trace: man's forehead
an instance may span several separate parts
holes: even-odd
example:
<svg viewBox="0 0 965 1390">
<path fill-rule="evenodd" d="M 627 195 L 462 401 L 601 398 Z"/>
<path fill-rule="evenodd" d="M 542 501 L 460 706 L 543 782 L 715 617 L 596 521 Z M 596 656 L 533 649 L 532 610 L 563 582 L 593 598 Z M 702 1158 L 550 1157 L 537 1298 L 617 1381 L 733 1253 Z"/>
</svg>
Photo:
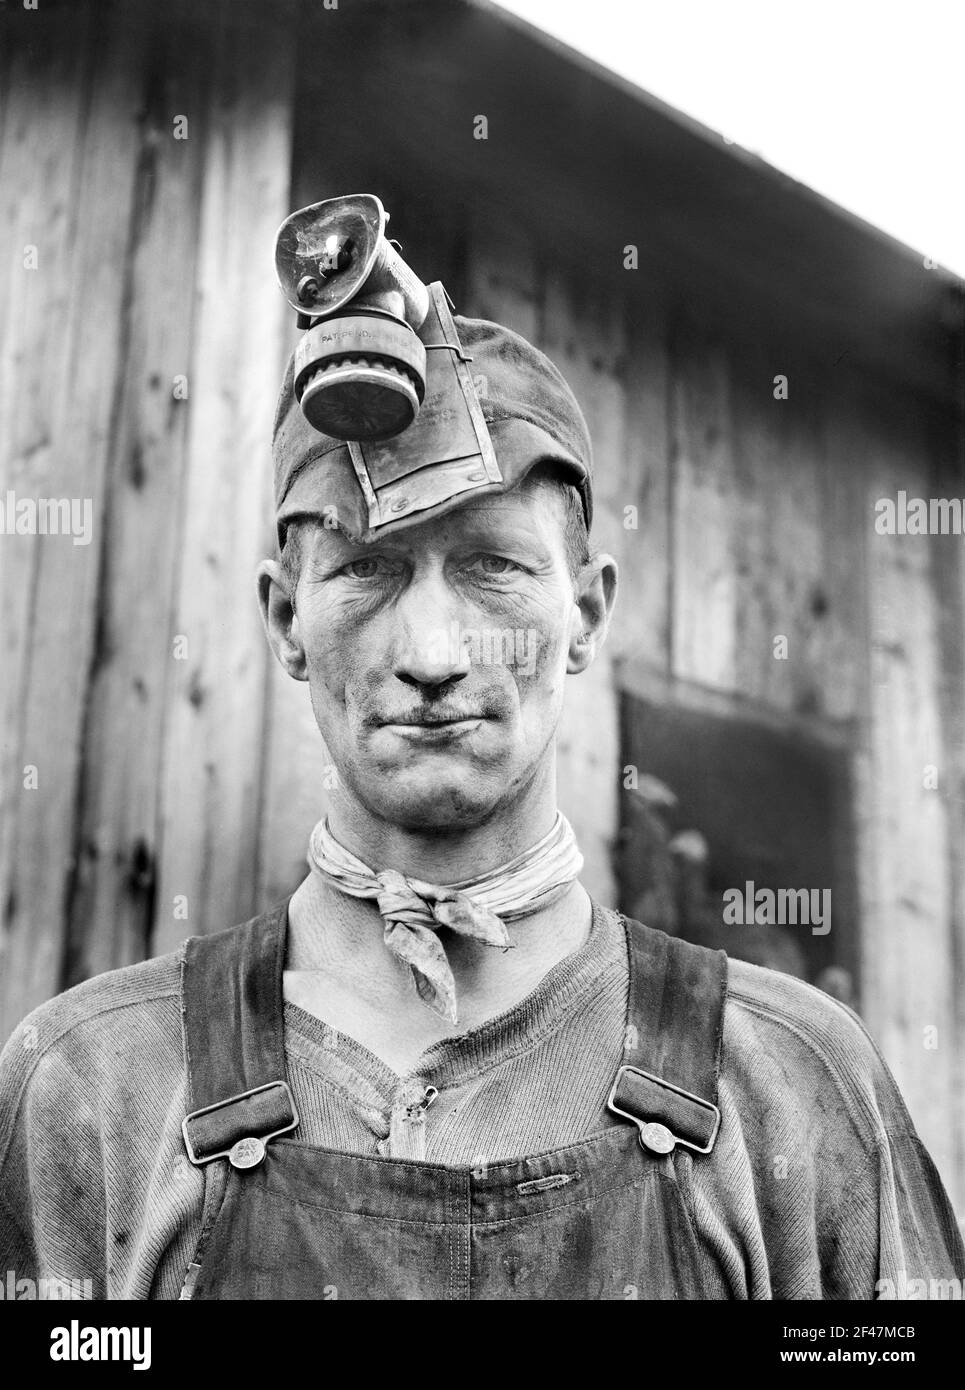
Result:
<svg viewBox="0 0 965 1390">
<path fill-rule="evenodd" d="M 474 497 L 444 513 L 419 521 L 414 520 L 407 526 L 383 536 L 376 534 L 358 538 L 348 533 L 338 522 L 315 520 L 315 544 L 335 548 L 359 547 L 417 551 L 430 545 L 451 543 L 479 536 L 513 536 L 517 539 L 532 538 L 535 548 L 534 524 L 545 511 L 544 489 L 519 487 L 508 492 Z"/>
</svg>

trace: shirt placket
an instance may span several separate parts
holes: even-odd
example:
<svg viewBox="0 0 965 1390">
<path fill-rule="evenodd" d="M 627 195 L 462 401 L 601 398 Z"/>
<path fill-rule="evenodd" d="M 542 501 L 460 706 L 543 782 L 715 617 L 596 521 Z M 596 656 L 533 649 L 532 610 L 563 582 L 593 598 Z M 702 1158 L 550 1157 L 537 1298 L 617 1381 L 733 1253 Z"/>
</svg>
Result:
<svg viewBox="0 0 965 1390">
<path fill-rule="evenodd" d="M 426 1157 L 427 1112 L 439 1093 L 437 1088 L 421 1077 L 403 1078 L 394 1091 L 390 1113 L 387 1156 L 423 1162 Z"/>
</svg>

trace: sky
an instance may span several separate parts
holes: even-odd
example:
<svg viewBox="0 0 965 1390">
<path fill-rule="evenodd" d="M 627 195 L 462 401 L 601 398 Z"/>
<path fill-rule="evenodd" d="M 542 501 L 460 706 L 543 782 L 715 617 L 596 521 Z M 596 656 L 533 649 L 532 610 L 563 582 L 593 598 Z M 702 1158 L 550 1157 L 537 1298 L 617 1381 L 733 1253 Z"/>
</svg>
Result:
<svg viewBox="0 0 965 1390">
<path fill-rule="evenodd" d="M 499 0 L 500 4 L 773 165 L 962 277 L 965 269 L 965 0 L 670 0 Z"/>
</svg>

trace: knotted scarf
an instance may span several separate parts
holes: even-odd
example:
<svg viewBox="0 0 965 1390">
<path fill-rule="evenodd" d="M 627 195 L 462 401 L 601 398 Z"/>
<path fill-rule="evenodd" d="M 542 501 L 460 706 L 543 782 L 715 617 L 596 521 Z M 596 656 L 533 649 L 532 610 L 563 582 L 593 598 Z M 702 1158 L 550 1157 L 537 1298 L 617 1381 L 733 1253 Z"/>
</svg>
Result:
<svg viewBox="0 0 965 1390">
<path fill-rule="evenodd" d="M 410 969 L 421 1001 L 452 1023 L 458 1022 L 454 978 L 437 931 L 441 926 L 504 951 L 513 945 L 503 924 L 536 912 L 560 896 L 580 872 L 584 863 L 568 820 L 558 811 L 554 825 L 545 837 L 511 861 L 476 878 L 445 885 L 431 884 L 390 869 L 376 873 L 333 838 L 326 819 L 316 824 L 310 839 L 308 862 L 334 886 L 351 897 L 375 899 L 384 921 L 384 941 L 390 952 Z"/>
</svg>

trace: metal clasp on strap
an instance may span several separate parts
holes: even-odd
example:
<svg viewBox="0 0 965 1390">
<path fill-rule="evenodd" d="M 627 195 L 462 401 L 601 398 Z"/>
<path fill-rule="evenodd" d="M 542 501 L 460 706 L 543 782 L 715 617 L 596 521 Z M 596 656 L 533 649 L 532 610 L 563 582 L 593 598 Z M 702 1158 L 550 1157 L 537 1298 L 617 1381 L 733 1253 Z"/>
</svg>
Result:
<svg viewBox="0 0 965 1390">
<path fill-rule="evenodd" d="M 236 1169 L 253 1168 L 263 1161 L 268 1141 L 296 1128 L 299 1122 L 291 1091 L 286 1081 L 278 1081 L 254 1088 L 188 1114 L 182 1122 L 182 1132 L 188 1157 L 191 1163 L 198 1167 L 225 1156 Z"/>
<path fill-rule="evenodd" d="M 657 1154 L 670 1154 L 678 1143 L 699 1154 L 708 1154 L 712 1149 L 720 1127 L 721 1115 L 717 1106 L 639 1068 L 624 1065 L 619 1068 L 607 1101 L 607 1107 L 611 1112 L 637 1124 L 641 1146 Z M 641 1114 L 625 1108 L 629 1098 L 625 1094 L 620 1096 L 623 1105 L 617 1105 L 618 1092 L 629 1078 L 639 1078 L 650 1087 L 630 1080 L 630 1087 L 645 1092 L 640 1096 Z M 692 1137 L 688 1138 L 679 1132 L 683 1128 Z M 661 1104 L 661 1093 L 669 1093 Z M 675 1126 L 672 1130 L 667 1123 L 668 1119 Z M 660 1092 L 652 1091 L 655 1085 Z"/>
</svg>

